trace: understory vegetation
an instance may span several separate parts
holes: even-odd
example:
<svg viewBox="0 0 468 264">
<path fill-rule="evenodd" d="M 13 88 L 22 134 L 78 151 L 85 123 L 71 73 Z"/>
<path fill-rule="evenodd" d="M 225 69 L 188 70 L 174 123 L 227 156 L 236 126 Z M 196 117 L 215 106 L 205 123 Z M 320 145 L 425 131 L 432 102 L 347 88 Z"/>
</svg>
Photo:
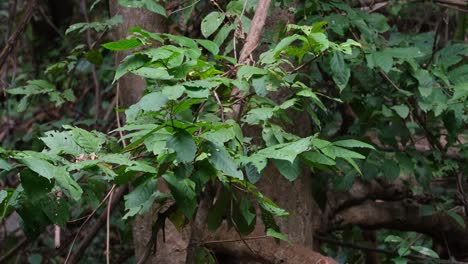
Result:
<svg viewBox="0 0 468 264">
<path fill-rule="evenodd" d="M 215 0 L 206 1 L 146 0 L 49 0 L 0 0 L 1 41 L 0 67 L 0 263 L 452 263 L 468 263 L 467 128 L 468 65 L 467 2 L 462 0 L 427 1 Z"/>
</svg>

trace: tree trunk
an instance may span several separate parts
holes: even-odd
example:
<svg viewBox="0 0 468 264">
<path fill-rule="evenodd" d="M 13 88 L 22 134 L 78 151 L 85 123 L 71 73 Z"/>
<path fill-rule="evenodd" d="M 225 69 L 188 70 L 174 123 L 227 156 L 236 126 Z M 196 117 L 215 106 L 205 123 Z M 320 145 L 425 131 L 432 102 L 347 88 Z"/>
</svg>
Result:
<svg viewBox="0 0 468 264">
<path fill-rule="evenodd" d="M 229 259 L 238 258 L 241 263 L 252 263 L 251 261 L 263 263 L 333 263 L 336 262 L 312 251 L 313 243 L 313 231 L 319 226 L 320 211 L 312 196 L 312 180 L 309 170 L 305 171 L 295 182 L 288 181 L 271 165 L 266 168 L 263 178 L 259 184 L 259 188 L 264 194 L 290 213 L 290 217 L 277 220 L 281 229 L 295 245 L 277 244 L 271 237 L 256 241 L 229 243 L 217 243 L 204 246 L 222 254 L 227 254 Z M 177 231 L 170 221 L 166 221 L 165 231 L 158 233 L 156 252 L 143 263 L 190 263 L 194 261 L 193 247 L 189 247 L 189 242 L 196 238 L 198 242 L 213 239 L 239 239 L 238 234 L 232 230 L 228 230 L 224 226 L 214 233 L 209 233 L 203 220 L 209 204 L 205 207 L 202 202 L 197 213 L 198 218 L 193 221 L 192 225 L 181 232 Z M 162 17 L 144 10 L 120 7 L 116 0 L 112 0 L 110 6 L 112 14 L 121 14 L 124 18 L 124 22 L 114 33 L 114 39 L 121 39 L 126 37 L 128 29 L 137 25 L 144 29 L 155 32 L 166 32 L 167 28 Z M 155 207 L 152 211 L 142 216 L 136 217 L 133 227 L 134 243 L 137 263 L 141 259 L 145 251 L 152 250 L 147 248 L 152 232 L 152 226 L 156 217 Z M 140 98 L 145 87 L 145 80 L 133 74 L 128 74 L 119 80 L 120 97 L 124 106 L 129 106 Z M 294 125 L 286 129 L 291 132 L 303 136 L 310 135 L 311 130 L 310 118 L 304 113 L 291 113 L 291 118 Z M 266 21 L 267 27 L 274 28 L 279 21 L 291 21 L 290 14 L 281 10 L 276 10 L 277 14 Z M 264 235 L 262 223 L 259 218 L 257 227 L 252 235 Z M 246 133 L 259 139 L 260 129 L 250 128 Z M 280 92 L 274 95 L 276 101 L 281 101 L 287 94 Z M 128 53 L 123 52 L 118 54 L 115 62 L 120 62 Z M 163 242 L 163 233 L 166 237 Z"/>
<path fill-rule="evenodd" d="M 111 15 L 121 15 L 123 18 L 123 22 L 113 33 L 113 40 L 124 39 L 127 35 L 130 28 L 137 26 L 148 31 L 164 33 L 168 32 L 167 22 L 165 18 L 161 16 L 142 8 L 129 8 L 119 5 L 117 0 L 111 0 L 109 4 Z M 170 221 L 167 221 L 165 228 L 165 243 L 162 238 L 163 232 L 159 233 L 157 244 L 156 254 L 149 257 L 146 263 L 182 263 L 185 258 L 185 249 L 187 246 L 187 237 L 177 231 Z M 152 233 L 152 224 L 156 221 L 155 206 L 151 211 L 141 216 L 137 216 L 134 220 L 133 227 L 133 233 L 135 253 L 137 261 L 143 256 Z M 129 73 L 118 80 L 120 104 L 125 108 L 137 102 L 141 97 L 146 86 L 145 80 L 139 76 Z M 132 52 L 119 52 L 116 57 L 116 66 L 127 56 Z"/>
</svg>

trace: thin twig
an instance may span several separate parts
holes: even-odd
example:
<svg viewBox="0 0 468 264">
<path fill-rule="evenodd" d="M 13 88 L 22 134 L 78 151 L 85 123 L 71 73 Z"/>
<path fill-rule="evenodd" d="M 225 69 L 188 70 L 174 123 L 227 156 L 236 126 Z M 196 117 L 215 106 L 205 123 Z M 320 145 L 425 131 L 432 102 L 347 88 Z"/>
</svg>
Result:
<svg viewBox="0 0 468 264">
<path fill-rule="evenodd" d="M 200 242 L 200 245 L 215 244 L 223 243 L 227 243 L 238 242 L 244 240 L 246 241 L 251 240 L 255 240 L 268 238 L 272 238 L 272 237 L 265 235 L 263 235 L 261 236 L 243 237 L 239 239 L 232 239 L 220 240 L 216 240 L 204 241 Z"/>
<path fill-rule="evenodd" d="M 65 36 L 56 26 L 50 19 L 45 12 L 43 8 L 39 5 L 38 9 L 41 14 L 45 20 L 48 25 L 63 39 L 65 39 Z"/>
<path fill-rule="evenodd" d="M 182 11 L 191 7 L 195 5 L 199 2 L 201 1 L 199 0 L 198 0 L 193 3 L 185 7 L 183 7 L 169 13 L 168 16 L 169 16 L 175 13 Z"/>
<path fill-rule="evenodd" d="M 86 231 L 86 234 L 81 242 L 78 246 L 74 254 L 73 254 L 66 259 L 65 263 L 69 263 L 74 264 L 78 262 L 84 255 L 85 250 L 91 243 L 93 239 L 96 235 L 102 228 L 102 226 L 106 223 L 107 215 L 106 213 L 102 213 L 91 228 Z M 113 201 L 111 204 L 111 212 L 116 206 L 120 202 L 127 190 L 127 186 L 125 185 L 115 189 L 115 193 Z"/>
<path fill-rule="evenodd" d="M 268 11 L 270 6 L 271 0 L 259 0 L 257 4 L 256 10 L 254 16 L 252 20 L 250 29 L 240 55 L 239 58 L 239 64 L 247 63 L 252 53 L 256 48 L 258 46 L 263 28 L 265 24 Z M 238 104 L 233 105 L 233 111 L 232 118 L 236 120 L 240 118 L 242 110 L 243 104 L 243 100 L 240 100 Z M 231 92 L 231 98 L 242 98 L 243 94 L 238 87 L 234 87 Z"/>
<path fill-rule="evenodd" d="M 96 70 L 96 66 L 92 63 L 92 76 L 94 84 L 95 90 L 95 125 L 97 125 L 99 119 L 100 113 L 101 96 L 100 93 L 100 86 Z M 90 22 L 87 12 L 86 0 L 81 0 L 81 7 L 83 15 L 87 24 Z M 93 48 L 93 44 L 91 38 L 91 33 L 89 27 L 86 31 L 86 36 L 88 47 L 90 50 Z"/>
<path fill-rule="evenodd" d="M 75 243 L 81 231 L 91 218 L 95 215 L 97 211 L 104 203 L 110 195 L 112 190 L 116 187 L 115 186 L 114 184 L 111 189 L 100 203 L 97 208 L 96 208 L 91 212 L 83 223 L 78 230 L 73 240 L 66 258 L 64 263 L 67 263 L 70 257 Z"/>
<path fill-rule="evenodd" d="M 108 203 L 107 208 L 107 212 L 106 219 L 107 217 L 106 226 L 106 263 L 109 264 L 110 264 L 110 219 L 111 207 L 114 190 L 113 188 L 112 188 L 110 192 L 109 200 Z M 114 185 L 113 187 L 115 187 L 115 183 Z"/>
<path fill-rule="evenodd" d="M 213 91 L 214 96 L 220 108 L 221 116 L 221 121 L 223 122 L 225 121 L 224 108 L 224 107 L 216 91 Z"/>
<path fill-rule="evenodd" d="M 7 260 L 12 257 L 15 253 L 21 249 L 26 245 L 28 244 L 28 242 L 27 238 L 22 238 L 17 244 L 4 255 L 0 257 L 0 263 L 6 263 Z"/>
<path fill-rule="evenodd" d="M 18 39 L 18 38 L 25 29 L 27 24 L 28 24 L 37 5 L 38 0 L 30 0 L 27 5 L 28 9 L 25 16 L 23 20 L 19 25 L 17 29 L 8 40 L 5 46 L 1 52 L 0 55 L 0 70 L 6 61 L 11 52 L 14 48 Z"/>
</svg>

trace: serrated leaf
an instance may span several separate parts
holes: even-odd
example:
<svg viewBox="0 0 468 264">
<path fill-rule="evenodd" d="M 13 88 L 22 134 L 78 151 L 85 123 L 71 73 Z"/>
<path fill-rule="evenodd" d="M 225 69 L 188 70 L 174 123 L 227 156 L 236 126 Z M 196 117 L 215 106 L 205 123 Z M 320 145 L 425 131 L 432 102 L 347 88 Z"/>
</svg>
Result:
<svg viewBox="0 0 468 264">
<path fill-rule="evenodd" d="M 85 150 L 78 145 L 73 139 L 68 131 L 59 132 L 55 131 L 50 131 L 45 133 L 47 136 L 39 138 L 46 144 L 46 146 L 50 149 L 51 153 L 56 154 L 62 154 L 60 153 L 70 154 L 76 156 L 85 153 Z"/>
<path fill-rule="evenodd" d="M 213 11 L 204 18 L 201 23 L 201 29 L 202 35 L 206 38 L 207 38 L 215 32 L 223 22 L 226 16 L 222 13 L 217 11 Z"/>
<path fill-rule="evenodd" d="M 193 138 L 191 134 L 184 130 L 177 130 L 172 137 L 168 139 L 167 143 L 167 147 L 173 149 L 175 152 L 178 160 L 183 163 L 192 162 L 194 159 L 197 151 L 197 147 Z"/>
<path fill-rule="evenodd" d="M 106 140 L 105 135 L 97 132 L 93 133 L 80 128 L 74 127 L 71 128 L 71 133 L 73 138 L 75 142 L 87 152 L 90 153 L 94 152 L 96 153 L 100 151 L 102 146 L 105 142 Z"/>
</svg>

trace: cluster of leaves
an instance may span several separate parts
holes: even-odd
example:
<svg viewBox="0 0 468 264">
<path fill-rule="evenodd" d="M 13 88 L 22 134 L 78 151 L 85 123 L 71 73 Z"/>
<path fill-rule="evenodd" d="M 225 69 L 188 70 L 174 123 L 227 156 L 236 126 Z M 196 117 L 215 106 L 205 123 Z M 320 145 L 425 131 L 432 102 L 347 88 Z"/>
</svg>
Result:
<svg viewBox="0 0 468 264">
<path fill-rule="evenodd" d="M 389 26 L 388 20 L 393 18 L 352 8 L 341 1 L 305 1 L 294 10 L 299 24 L 276 29 L 267 49 L 253 65 L 238 65 L 236 55 L 236 42 L 249 32 L 255 1 L 229 1 L 225 11 L 220 8 L 207 14 L 201 22 L 200 29 L 204 39 L 194 39 L 178 35 L 153 33 L 139 27 L 131 28 L 128 38 L 95 47 L 76 46 L 65 60 L 49 66 L 43 79 L 29 81 L 24 85 L 9 89 L 7 93 L 22 98 L 14 105 L 21 112 L 36 98 L 44 99 L 44 95 L 57 106 L 75 99 L 69 74 L 92 64 L 101 65 L 109 56 L 102 56 L 102 48 L 112 51 L 134 51 L 118 65 L 113 78 L 104 76 L 113 85 L 125 74 L 137 74 L 147 81 L 147 89 L 140 101 L 125 110 L 126 125 L 114 130 L 125 135 L 117 138 L 95 131 L 89 131 L 73 126 L 65 126 L 59 131 L 48 131 L 40 139 L 45 149 L 38 151 L 20 151 L 0 149 L 0 175 L 17 173 L 22 181 L 17 188 L 0 191 L 0 221 L 15 211 L 22 217 L 27 235 L 37 236 L 51 223 L 64 227 L 70 219 L 80 216 L 85 208 L 96 207 L 110 183 L 120 185 L 131 184 L 135 188 L 125 196 L 125 219 L 147 212 L 155 202 L 160 204 L 176 202 L 177 210 L 170 218 L 177 227 L 183 226 L 196 213 L 201 193 L 218 187 L 216 201 L 210 208 L 207 225 L 209 230 L 216 230 L 224 219 L 244 235 L 250 233 L 261 216 L 267 235 L 286 240 L 274 221 L 274 217 L 285 217 L 289 214 L 262 194 L 255 185 L 262 177 L 269 162 L 288 180 L 295 181 L 304 167 L 320 172 L 331 178 L 336 188 L 349 189 L 357 176 L 369 181 L 380 176 L 391 182 L 403 176 L 418 183 L 410 185 L 415 193 L 429 192 L 439 197 L 435 204 L 424 206 L 423 216 L 454 207 L 453 191 L 442 188 L 431 188 L 430 180 L 454 175 L 467 169 L 463 162 L 467 157 L 466 139 L 459 136 L 466 134 L 468 83 L 468 68 L 463 63 L 468 52 L 467 45 L 453 40 L 440 49 L 433 49 L 437 40 L 434 32 L 403 33 Z M 291 122 L 287 116 L 294 111 L 307 112 L 315 127 L 315 134 L 302 138 L 285 130 L 283 124 Z M 70 35 L 91 30 L 102 33 L 123 21 L 119 15 L 102 22 L 79 23 L 71 26 L 66 33 Z M 144 8 L 167 17 L 165 9 L 153 0 L 118 0 L 125 7 Z M 400 254 L 402 264 L 409 251 L 425 252 L 434 257 L 424 244 L 404 244 L 408 239 L 393 236 L 386 240 L 408 246 Z M 339 109 L 343 104 L 351 107 L 355 121 L 343 132 L 340 125 L 345 123 Z M 247 127 L 260 127 L 262 132 L 257 139 L 244 135 Z M 363 138 L 371 132 L 378 149 L 366 143 L 351 138 Z M 288 94 L 284 100 L 273 100 L 271 95 L 285 89 Z M 417 141 L 427 140 L 430 151 L 420 151 Z M 461 160 L 447 159 L 448 151 L 455 151 Z M 157 187 L 163 181 L 170 187 L 167 194 Z M 241 90 L 242 98 L 231 96 L 234 88 Z M 463 218 L 452 212 L 452 216 L 463 226 Z M 196 8 L 194 4 L 183 10 L 189 14 Z M 261 215 L 257 217 L 255 207 L 259 207 Z M 123 141 L 130 143 L 122 148 Z"/>
<path fill-rule="evenodd" d="M 236 59 L 219 53 L 219 46 L 213 41 L 166 34 L 155 34 L 136 27 L 131 29 L 129 38 L 103 45 L 107 50 L 118 51 L 140 48 L 124 59 L 116 70 L 114 82 L 129 72 L 147 79 L 147 92 L 140 100 L 125 111 L 127 125 L 115 130 L 127 133 L 119 140 L 127 140 L 131 143 L 125 148 L 118 147 L 117 140 L 95 131 L 91 132 L 76 127 L 64 126 L 65 131 L 51 131 L 41 138 L 47 148 L 41 152 L 1 150 L 2 170 L 19 171 L 22 181 L 20 188 L 2 191 L 2 219 L 15 210 L 21 215 L 29 235 L 38 235 L 50 222 L 64 227 L 70 216 L 70 208 L 86 203 L 82 193 L 91 192 L 96 188 L 86 188 L 90 184 L 110 182 L 121 185 L 131 182 L 135 189 L 125 197 L 126 218 L 148 211 L 154 202 L 163 203 L 174 198 L 179 214 L 171 219 L 179 226 L 192 218 L 197 208 L 200 191 L 216 183 L 224 189 L 209 212 L 208 229 L 216 229 L 227 214 L 232 217 L 228 220 L 242 233 L 249 233 L 257 222 L 253 201 L 261 208 L 267 234 L 284 239 L 272 216 L 285 217 L 287 213 L 258 191 L 255 185 L 270 160 L 290 182 L 298 177 L 302 166 L 329 170 L 333 170 L 337 160 L 344 160 L 360 172 L 354 159 L 365 159 L 363 155 L 349 148 L 374 148 L 370 145 L 354 140 L 326 141 L 316 135 L 302 138 L 284 131 L 278 123 L 286 120 L 286 110 L 308 111 L 320 126 L 315 114 L 317 108 L 325 110 L 325 106 L 314 91 L 301 82 L 298 73 L 283 71 L 281 65 L 313 59 L 327 51 L 337 54 L 352 54 L 352 46 L 360 46 L 354 41 L 337 44 L 329 41 L 323 29 L 324 23 L 318 23 L 311 26 L 290 26 L 291 36 L 284 39 L 274 48 L 263 54 L 256 66 L 236 65 Z M 233 106 L 237 103 L 230 93 L 235 86 L 248 95 L 253 90 L 246 103 L 239 122 L 225 117 L 234 114 Z M 244 136 L 242 128 L 249 124 L 263 127 L 262 144 L 254 145 L 251 138 Z M 289 99 L 279 103 L 272 101 L 266 95 L 286 86 L 292 93 Z M 169 185 L 170 193 L 158 191 L 157 186 L 162 179 Z M 245 190 L 246 194 L 240 195 L 232 190 L 236 187 Z M 158 42 L 159 48 L 151 47 L 154 42 Z M 41 82 L 33 81 L 30 86 Z M 28 86 L 15 89 L 25 90 Z M 58 193 L 66 194 L 62 198 Z"/>
<path fill-rule="evenodd" d="M 332 80 L 341 91 L 340 99 L 352 110 L 353 121 L 345 131 L 340 126 L 349 115 L 338 115 L 340 104 L 323 119 L 329 124 L 322 130 L 323 135 L 333 135 L 338 131 L 358 138 L 371 136 L 378 149 L 370 151 L 366 159 L 358 162 L 364 180 L 381 178 L 393 183 L 396 179 L 407 181 L 414 194 L 426 193 L 436 198 L 429 204 L 423 206 L 420 215 L 430 215 L 443 211 L 450 215 L 461 225 L 466 225 L 461 217 L 451 210 L 457 205 L 453 195 L 454 189 L 442 187 L 435 187 L 431 183 L 435 179 L 455 178 L 459 175 L 466 175 L 468 154 L 466 140 L 467 105 L 468 87 L 466 57 L 468 53 L 468 46 L 461 41 L 454 39 L 441 43 L 439 32 L 434 31 L 424 32 L 403 32 L 389 25 L 389 21 L 401 19 L 401 13 L 409 14 L 414 13 L 413 6 L 395 3 L 385 9 L 386 16 L 379 13 L 371 13 L 353 8 L 341 1 L 310 1 L 299 7 L 297 13 L 300 24 L 308 24 L 326 20 L 330 39 L 342 42 L 346 37 L 353 36 L 360 44 L 360 49 L 352 49 L 352 54 L 336 54 L 318 59 L 311 68 L 321 73 L 315 75 L 315 81 L 324 86 L 328 80 Z M 345 189 L 350 188 L 357 175 L 356 171 L 348 171 L 343 175 L 332 175 L 336 188 Z M 442 12 L 432 4 L 420 4 L 435 13 Z M 402 256 L 399 263 L 406 259 Z M 411 21 L 410 16 L 404 19 Z"/>
</svg>

